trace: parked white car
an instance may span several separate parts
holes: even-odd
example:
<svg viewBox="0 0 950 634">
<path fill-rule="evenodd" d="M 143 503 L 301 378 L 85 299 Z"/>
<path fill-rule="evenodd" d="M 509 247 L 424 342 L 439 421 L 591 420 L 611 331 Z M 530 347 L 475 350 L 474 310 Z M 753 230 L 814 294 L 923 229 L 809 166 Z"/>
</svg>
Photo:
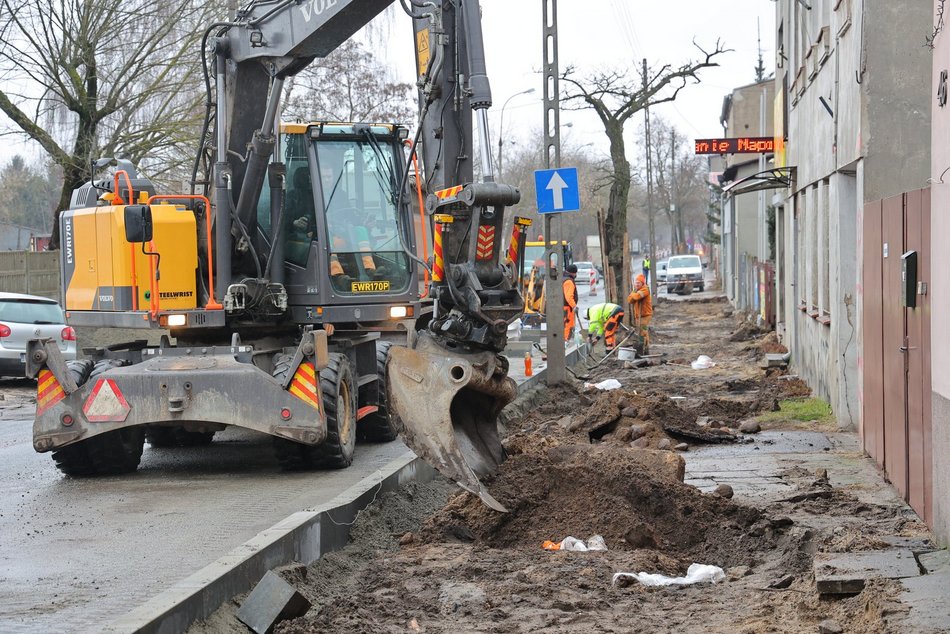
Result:
<svg viewBox="0 0 950 634">
<path fill-rule="evenodd" d="M 74 329 L 66 324 L 63 310 L 56 301 L 44 297 L 15 293 L 0 292 L 0 376 L 24 377 L 27 342 L 32 339 L 48 338 L 57 343 L 65 360 L 76 359 L 76 334 Z"/>
<path fill-rule="evenodd" d="M 691 292 L 695 289 L 704 292 L 704 268 L 700 257 L 696 255 L 677 255 L 670 258 L 668 262 L 666 286 L 668 293 L 674 292 L 678 293 Z"/>
<path fill-rule="evenodd" d="M 600 275 L 593 263 L 588 261 L 574 262 L 578 269 L 576 281 L 577 284 L 589 284 L 593 280 L 594 284 L 599 284 Z"/>
</svg>

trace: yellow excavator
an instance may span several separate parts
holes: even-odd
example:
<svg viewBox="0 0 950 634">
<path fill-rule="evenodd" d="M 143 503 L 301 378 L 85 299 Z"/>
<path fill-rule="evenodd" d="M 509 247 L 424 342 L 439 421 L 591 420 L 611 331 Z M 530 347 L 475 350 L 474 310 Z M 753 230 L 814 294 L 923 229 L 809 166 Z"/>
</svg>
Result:
<svg viewBox="0 0 950 634">
<path fill-rule="evenodd" d="M 543 236 L 539 235 L 537 240 L 525 242 L 524 255 L 523 278 L 524 313 L 522 320 L 524 327 L 541 329 L 541 324 L 545 321 L 545 300 L 544 283 L 546 278 L 544 258 L 547 246 Z M 560 241 L 561 262 L 566 266 L 573 263 L 572 243 L 568 241 Z M 557 249 L 559 243 L 551 240 L 549 245 Z M 562 310 L 559 305 L 558 311 Z"/>
<path fill-rule="evenodd" d="M 202 40 L 208 108 L 190 192 L 162 193 L 130 163 L 104 158 L 90 164 L 90 181 L 75 191 L 69 209 L 61 213 L 63 291 L 69 324 L 165 333 L 157 346 L 138 339 L 91 351 L 91 359 L 65 361 L 52 341 L 31 341 L 26 372 L 39 381 L 33 447 L 51 453 L 60 470 L 75 477 L 135 471 L 146 439 L 153 445 L 205 444 L 229 425 L 271 434 L 278 460 L 285 469 L 344 467 L 351 463 L 357 438 L 383 442 L 401 434 L 418 455 L 496 509 L 504 510 L 479 481 L 506 458 L 495 427 L 497 414 L 516 394 L 504 355 L 507 326 L 523 312 L 521 285 L 527 219 L 517 218 L 506 250 L 502 233 L 506 207 L 520 201 L 518 189 L 494 181 L 487 111 L 492 104 L 477 0 L 400 0 L 415 30 L 420 110 L 415 132 L 398 124 L 324 122 L 281 124 L 279 115 L 284 82 L 318 57 L 324 57 L 390 4 L 393 0 L 261 0 L 248 3 L 229 21 L 209 25 Z M 431 255 L 415 243 L 420 230 L 434 237 Z M 418 201 L 425 220 L 418 222 L 410 206 Z M 421 159 L 422 173 L 409 178 L 415 158 Z M 473 179 L 474 156 L 480 159 L 480 182 Z M 427 297 L 421 292 L 421 277 L 430 277 Z"/>
</svg>

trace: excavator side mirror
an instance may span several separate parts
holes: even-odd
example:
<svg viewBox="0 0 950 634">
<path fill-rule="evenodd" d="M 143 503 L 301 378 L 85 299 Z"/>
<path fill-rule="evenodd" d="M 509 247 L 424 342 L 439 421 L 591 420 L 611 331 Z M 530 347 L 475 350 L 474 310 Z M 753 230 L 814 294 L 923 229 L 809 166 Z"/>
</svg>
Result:
<svg viewBox="0 0 950 634">
<path fill-rule="evenodd" d="M 127 205 L 124 210 L 124 217 L 126 241 L 132 243 L 142 243 L 151 241 L 153 236 L 153 230 L 151 210 L 148 205 Z"/>
</svg>

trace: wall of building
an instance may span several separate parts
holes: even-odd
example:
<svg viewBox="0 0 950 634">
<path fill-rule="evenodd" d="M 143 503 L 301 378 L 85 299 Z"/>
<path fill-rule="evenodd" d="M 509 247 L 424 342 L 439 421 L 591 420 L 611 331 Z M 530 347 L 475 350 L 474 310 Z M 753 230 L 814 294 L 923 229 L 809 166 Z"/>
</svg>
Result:
<svg viewBox="0 0 950 634">
<path fill-rule="evenodd" d="M 950 105 L 939 106 L 935 92 L 940 83 L 940 72 L 950 72 L 950 34 L 942 31 L 934 40 L 932 77 L 928 83 L 932 106 L 932 144 L 930 173 L 935 180 L 931 187 L 932 204 L 931 229 L 931 278 L 930 282 L 931 314 L 932 402 L 933 492 L 933 529 L 943 544 L 950 544 L 950 462 L 946 458 L 950 453 L 950 357 L 946 354 L 950 347 L 950 330 L 939 326 L 950 322 L 950 251 L 947 247 L 947 238 L 950 234 L 950 218 L 944 211 L 950 207 L 950 179 L 947 170 L 950 166 Z M 932 10 L 943 3 L 936 0 Z"/>
<path fill-rule="evenodd" d="M 874 9 L 865 18 L 865 40 L 874 44 L 865 48 L 868 70 L 863 81 L 865 118 L 864 137 L 867 145 L 866 184 L 866 201 L 879 200 L 926 186 L 930 167 L 931 102 L 933 93 L 931 81 L 931 52 L 927 47 L 913 40 L 913 33 L 922 38 L 933 30 L 932 7 L 923 2 L 877 2 L 869 4 Z"/>
<path fill-rule="evenodd" d="M 842 426 L 859 426 L 861 346 L 859 330 L 862 291 L 858 284 L 862 209 L 864 202 L 920 188 L 927 180 L 929 79 L 926 75 L 926 48 L 910 44 L 909 39 L 894 34 L 927 32 L 932 7 L 856 0 L 813 3 L 811 10 L 795 0 L 781 0 L 777 6 L 783 64 L 775 83 L 787 86 L 788 165 L 796 167 L 796 181 L 784 211 L 781 285 L 784 298 L 781 335 L 793 353 L 792 364 L 818 395 L 830 401 Z"/>
</svg>

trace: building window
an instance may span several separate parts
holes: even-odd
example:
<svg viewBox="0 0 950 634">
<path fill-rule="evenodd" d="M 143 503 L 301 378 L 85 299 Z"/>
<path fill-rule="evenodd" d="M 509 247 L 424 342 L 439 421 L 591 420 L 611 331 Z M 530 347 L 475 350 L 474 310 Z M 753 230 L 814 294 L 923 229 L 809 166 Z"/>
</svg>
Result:
<svg viewBox="0 0 950 634">
<path fill-rule="evenodd" d="M 806 312 L 808 308 L 807 298 L 806 269 L 807 254 L 805 248 L 807 242 L 805 238 L 807 226 L 807 216 L 805 212 L 805 191 L 800 191 L 795 197 L 794 219 L 795 223 L 795 289 L 797 293 L 799 310 Z"/>
<path fill-rule="evenodd" d="M 807 266 L 809 270 L 809 314 L 815 317 L 819 312 L 819 286 L 820 282 L 818 253 L 820 216 L 820 202 L 821 190 L 817 183 L 809 189 L 808 214 L 808 245 Z"/>
<path fill-rule="evenodd" d="M 819 268 L 821 277 L 819 285 L 819 301 L 820 317 L 830 317 L 831 313 L 830 308 L 831 304 L 830 295 L 830 180 L 826 179 L 820 185 L 819 217 L 820 229 L 820 237 L 818 243 L 818 250 L 820 258 L 820 264 Z"/>
</svg>

